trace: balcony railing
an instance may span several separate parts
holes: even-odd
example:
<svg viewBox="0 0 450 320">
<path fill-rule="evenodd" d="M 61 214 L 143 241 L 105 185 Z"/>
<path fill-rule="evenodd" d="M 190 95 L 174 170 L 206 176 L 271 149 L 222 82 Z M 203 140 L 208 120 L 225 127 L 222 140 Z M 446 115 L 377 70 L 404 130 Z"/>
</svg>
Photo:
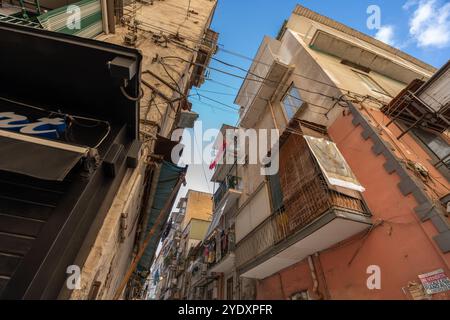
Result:
<svg viewBox="0 0 450 320">
<path fill-rule="evenodd" d="M 238 267 L 269 251 L 276 245 L 293 236 L 298 234 L 323 216 L 329 213 L 346 213 L 354 217 L 369 217 L 370 214 L 359 192 L 351 192 L 341 193 L 330 187 L 318 165 L 304 143 L 291 148 L 296 157 L 289 157 L 289 161 L 280 166 L 280 177 L 283 193 L 283 209 L 272 215 L 252 231 L 237 244 L 236 253 L 236 263 Z M 331 235 L 337 239 L 339 235 Z"/>
<path fill-rule="evenodd" d="M 190 271 L 191 277 L 190 281 L 191 285 L 195 285 L 197 283 L 204 277 L 206 277 L 207 273 L 207 264 L 203 262 L 204 258 L 200 257 L 194 262 L 191 270 Z"/>
<path fill-rule="evenodd" d="M 353 199 L 347 199 L 336 192 L 330 190 L 330 196 L 324 201 L 316 203 L 312 206 L 323 208 L 314 214 L 306 214 L 306 210 L 299 211 L 294 215 L 290 215 L 285 211 L 274 214 L 267 219 L 255 229 L 237 245 L 236 251 L 236 264 L 240 266 L 258 256 L 284 240 L 288 238 L 304 228 L 316 219 L 320 217 L 327 212 L 340 209 L 340 210 L 349 211 L 363 215 L 368 215 L 368 212 L 364 209 L 361 200 Z"/>
<path fill-rule="evenodd" d="M 216 32 L 210 29 L 207 29 L 203 38 L 201 44 L 212 51 L 213 55 L 217 49 L 217 44 L 219 36 L 220 35 Z"/>
<path fill-rule="evenodd" d="M 214 202 L 215 207 L 217 207 L 220 202 L 224 197 L 226 194 L 228 190 L 232 189 L 237 190 L 241 190 L 241 185 L 240 187 L 241 179 L 241 178 L 231 175 L 227 175 L 225 179 L 220 185 L 216 192 L 215 192 L 213 196 Z"/>
<path fill-rule="evenodd" d="M 199 86 L 204 83 L 205 79 L 205 66 L 209 64 L 212 55 L 216 54 L 217 48 L 217 43 L 219 34 L 215 32 L 208 28 L 205 33 L 204 38 L 202 39 L 200 47 L 197 53 L 197 57 L 195 65 L 193 72 L 193 80 L 192 84 L 195 86 Z"/>
<path fill-rule="evenodd" d="M 229 254 L 234 252 L 235 248 L 235 233 L 234 228 L 230 228 L 227 232 L 223 233 L 219 232 L 215 239 L 210 241 L 216 241 L 216 249 L 219 244 L 220 246 L 220 255 L 215 254 L 214 260 L 208 263 L 208 268 L 210 269 L 212 268 L 221 262 L 228 257 Z"/>
</svg>

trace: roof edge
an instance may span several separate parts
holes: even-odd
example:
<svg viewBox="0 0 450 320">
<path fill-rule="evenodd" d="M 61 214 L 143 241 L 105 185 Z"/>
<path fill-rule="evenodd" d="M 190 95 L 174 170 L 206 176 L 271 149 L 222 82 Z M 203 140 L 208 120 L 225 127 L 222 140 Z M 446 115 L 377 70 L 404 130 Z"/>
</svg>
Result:
<svg viewBox="0 0 450 320">
<path fill-rule="evenodd" d="M 385 50 L 406 60 L 428 71 L 433 73 L 437 71 L 437 68 L 414 57 L 404 52 L 385 43 L 359 31 L 318 13 L 307 8 L 297 4 L 295 8 L 292 13 L 309 19 L 327 26 L 350 35 L 384 50 Z"/>
</svg>

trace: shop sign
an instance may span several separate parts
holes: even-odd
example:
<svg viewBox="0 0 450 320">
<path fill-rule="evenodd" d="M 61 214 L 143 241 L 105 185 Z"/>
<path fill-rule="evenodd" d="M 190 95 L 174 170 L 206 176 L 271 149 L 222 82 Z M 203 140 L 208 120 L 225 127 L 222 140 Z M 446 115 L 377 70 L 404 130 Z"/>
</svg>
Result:
<svg viewBox="0 0 450 320">
<path fill-rule="evenodd" d="M 0 128 L 5 130 L 14 131 L 24 134 L 49 138 L 54 139 L 58 138 L 64 132 L 66 128 L 66 124 L 64 118 L 54 117 L 56 118 L 44 117 L 40 118 L 35 121 L 30 121 L 28 117 L 23 115 L 17 114 L 14 112 L 0 112 Z"/>
</svg>

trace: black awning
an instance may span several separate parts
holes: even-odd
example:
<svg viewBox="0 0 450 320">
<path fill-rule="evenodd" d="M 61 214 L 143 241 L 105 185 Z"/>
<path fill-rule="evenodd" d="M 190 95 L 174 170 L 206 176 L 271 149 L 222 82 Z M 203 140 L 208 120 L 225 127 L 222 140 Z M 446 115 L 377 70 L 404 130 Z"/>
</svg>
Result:
<svg viewBox="0 0 450 320">
<path fill-rule="evenodd" d="M 54 146 L 45 145 L 21 140 L 8 137 L 0 136 L 0 170 L 10 172 L 21 174 L 45 180 L 62 181 L 73 167 L 77 164 L 84 155 L 83 153 Z"/>
</svg>

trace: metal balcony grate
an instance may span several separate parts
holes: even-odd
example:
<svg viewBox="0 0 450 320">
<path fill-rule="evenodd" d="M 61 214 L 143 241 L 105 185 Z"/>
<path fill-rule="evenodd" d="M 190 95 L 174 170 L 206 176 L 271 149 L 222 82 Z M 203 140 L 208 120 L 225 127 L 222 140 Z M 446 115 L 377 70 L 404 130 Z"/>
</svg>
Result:
<svg viewBox="0 0 450 320">
<path fill-rule="evenodd" d="M 0 14 L 0 22 L 3 22 L 12 24 L 25 26 L 33 28 L 42 29 L 41 25 L 38 23 L 24 19 L 6 15 Z"/>
</svg>

